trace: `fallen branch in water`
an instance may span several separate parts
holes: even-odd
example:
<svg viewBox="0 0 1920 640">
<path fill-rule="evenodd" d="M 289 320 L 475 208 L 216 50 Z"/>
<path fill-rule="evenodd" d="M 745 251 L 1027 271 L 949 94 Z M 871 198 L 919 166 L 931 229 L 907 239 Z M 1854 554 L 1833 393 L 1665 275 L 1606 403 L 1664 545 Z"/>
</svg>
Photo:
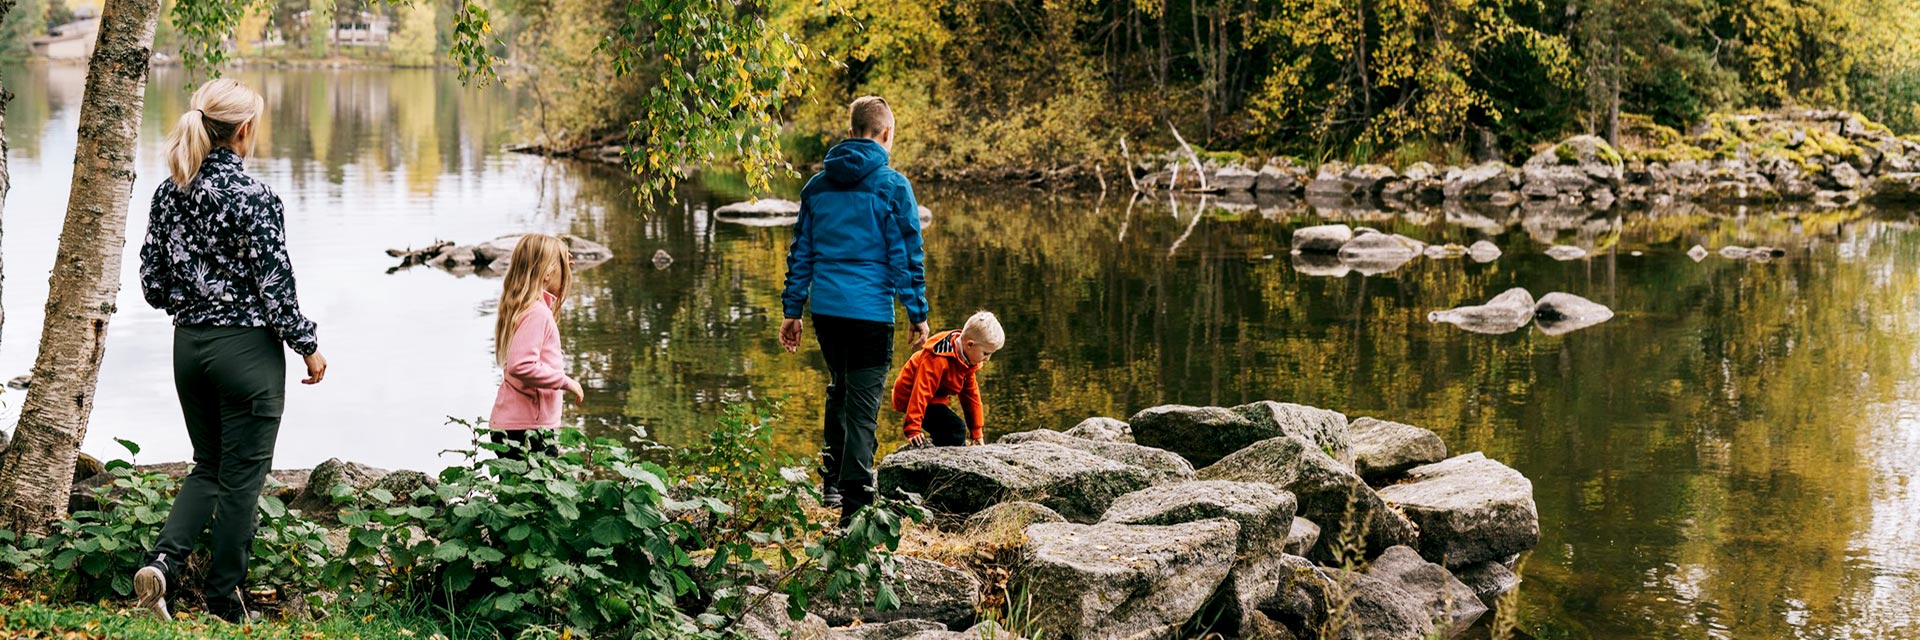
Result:
<svg viewBox="0 0 1920 640">
<path fill-rule="evenodd" d="M 1176 139 L 1185 151 L 1194 167 L 1201 185 L 1197 192 L 1208 193 L 1215 191 L 1208 184 L 1205 170 L 1196 152 L 1184 139 L 1176 127 L 1169 120 L 1169 127 Z"/>
</svg>

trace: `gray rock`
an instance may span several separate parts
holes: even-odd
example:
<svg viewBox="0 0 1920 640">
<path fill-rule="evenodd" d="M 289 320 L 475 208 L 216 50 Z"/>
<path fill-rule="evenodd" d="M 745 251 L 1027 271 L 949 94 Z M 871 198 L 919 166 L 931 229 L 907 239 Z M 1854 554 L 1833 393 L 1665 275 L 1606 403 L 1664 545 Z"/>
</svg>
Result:
<svg viewBox="0 0 1920 640">
<path fill-rule="evenodd" d="M 1453 573 L 1460 581 L 1472 589 L 1481 602 L 1490 609 L 1495 608 L 1500 597 L 1518 586 L 1520 579 L 1514 572 L 1503 563 L 1495 561 L 1484 561 L 1455 569 Z"/>
<path fill-rule="evenodd" d="M 1437 633 L 1423 599 L 1380 579 L 1360 573 L 1328 568 L 1322 570 L 1348 600 L 1342 621 L 1337 622 L 1340 640 L 1424 640 L 1435 637 Z"/>
<path fill-rule="evenodd" d="M 1364 555 L 1375 554 L 1393 546 L 1412 543 L 1417 533 L 1411 523 L 1394 511 L 1348 467 L 1333 459 L 1301 437 L 1282 436 L 1255 443 L 1201 470 L 1198 476 L 1204 480 L 1226 480 L 1270 483 L 1296 495 L 1299 515 L 1321 526 L 1321 534 L 1308 558 L 1329 563 L 1338 560 L 1343 544 L 1358 546 Z"/>
<path fill-rule="evenodd" d="M 1256 172 L 1245 167 L 1236 165 L 1228 165 L 1215 169 L 1209 179 L 1209 186 L 1227 193 L 1241 193 L 1253 191 L 1255 187 L 1258 176 Z"/>
<path fill-rule="evenodd" d="M 1686 253 L 1690 258 L 1697 263 L 1704 260 L 1710 254 L 1705 248 L 1699 245 L 1695 245 Z"/>
<path fill-rule="evenodd" d="M 1301 192 L 1307 182 L 1304 173 L 1299 169 L 1290 165 L 1281 166 L 1271 162 L 1257 172 L 1254 189 L 1258 193 L 1269 194 L 1292 194 Z"/>
<path fill-rule="evenodd" d="M 1021 588 L 1031 597 L 1031 618 L 1047 637 L 1066 637 L 1081 640 L 1170 637 L 1207 603 L 1232 569 L 1239 532 L 1234 521 L 1221 519 L 1167 526 L 1043 524 L 1028 527 Z"/>
<path fill-rule="evenodd" d="M 1845 163 L 1837 163 L 1826 166 L 1824 170 L 1816 176 L 1814 181 L 1820 188 L 1832 190 L 1852 190 L 1861 186 L 1863 182 L 1861 175 L 1853 166 Z"/>
<path fill-rule="evenodd" d="M 1318 638 L 1329 611 L 1334 586 L 1324 571 L 1305 558 L 1294 555 L 1281 556 L 1277 564 L 1286 568 L 1278 577 L 1274 596 L 1261 604 L 1259 611 L 1295 634 L 1304 638 Z"/>
<path fill-rule="evenodd" d="M 1288 555 L 1303 556 L 1308 554 L 1318 541 L 1320 534 L 1320 527 L 1310 520 L 1300 517 L 1295 517 L 1291 524 L 1285 545 L 1285 550 Z"/>
<path fill-rule="evenodd" d="M 1079 450 L 1117 462 L 1145 469 L 1152 473 L 1154 484 L 1191 480 L 1194 476 L 1194 467 L 1177 453 L 1136 444 L 1116 442 L 1105 442 L 1081 438 L 1050 430 L 1037 430 L 1002 436 L 997 442 L 1004 444 L 1016 444 L 1042 442 Z"/>
<path fill-rule="evenodd" d="M 962 629 L 976 622 L 981 595 L 981 582 L 970 573 L 933 561 L 909 556 L 895 555 L 896 574 L 892 583 L 900 601 L 899 609 L 879 611 L 872 604 L 876 596 L 872 591 L 844 592 L 833 597 L 815 599 L 809 603 L 809 611 L 832 625 L 845 625 L 857 621 L 880 623 L 915 619 L 935 621 L 950 629 Z"/>
<path fill-rule="evenodd" d="M 1444 196 L 1449 200 L 1486 200 L 1496 194 L 1512 192 L 1517 174 L 1512 167 L 1500 162 L 1488 162 L 1471 167 L 1449 177 L 1444 188 Z"/>
<path fill-rule="evenodd" d="M 16 390 L 26 390 L 30 388 L 33 381 L 33 374 L 23 374 L 11 379 L 6 383 L 6 388 Z"/>
<path fill-rule="evenodd" d="M 346 462 L 333 458 L 316 466 L 309 476 L 307 486 L 296 499 L 286 506 L 317 518 L 326 519 L 337 516 L 338 506 L 333 497 L 336 492 L 343 492 L 355 502 L 365 498 L 364 494 L 390 472 L 357 463 Z"/>
<path fill-rule="evenodd" d="M 1393 169 L 1380 164 L 1363 164 L 1352 168 L 1345 173 L 1342 178 L 1346 185 L 1348 192 L 1356 196 L 1374 196 L 1379 195 L 1387 183 L 1399 177 Z"/>
<path fill-rule="evenodd" d="M 1490 560 L 1500 560 L 1534 548 L 1539 538 L 1539 524 L 1530 481 L 1514 470 L 1477 452 L 1409 470 L 1408 481 L 1381 489 L 1379 496 L 1394 505 L 1420 528 L 1418 548 L 1424 558 L 1453 568 Z"/>
<path fill-rule="evenodd" d="M 1536 325 L 1547 335 L 1560 335 L 1606 322 L 1613 317 L 1612 309 L 1573 294 L 1554 292 L 1541 297 L 1535 307 L 1534 316 Z"/>
<path fill-rule="evenodd" d="M 902 640 L 1023 640 L 1018 636 L 1006 630 L 993 621 L 984 621 L 964 631 L 926 631 L 907 636 Z"/>
<path fill-rule="evenodd" d="M 1117 419 L 1104 417 L 1094 417 L 1085 420 L 1066 431 L 1066 435 L 1101 442 L 1134 443 L 1135 441 L 1131 427 L 1128 423 Z"/>
<path fill-rule="evenodd" d="M 1269 484 L 1220 481 L 1198 481 L 1152 487 L 1121 498 L 1108 511 L 1103 522 L 1142 525 L 1170 525 L 1224 518 L 1239 524 L 1239 536 L 1235 564 L 1203 619 L 1212 623 L 1210 629 L 1232 637 L 1251 624 L 1260 604 L 1272 597 L 1284 566 L 1280 565 L 1294 517 L 1295 497 Z"/>
<path fill-rule="evenodd" d="M 1478 240 L 1468 247 L 1469 256 L 1476 262 L 1485 263 L 1496 260 L 1503 254 L 1498 246 L 1486 240 Z"/>
<path fill-rule="evenodd" d="M 748 217 L 777 217 L 797 215 L 801 207 L 799 202 L 781 199 L 762 199 L 757 200 L 731 203 L 714 209 L 713 214 L 721 216 Z"/>
<path fill-rule="evenodd" d="M 1431 312 L 1428 317 L 1429 322 L 1453 324 L 1471 332 L 1486 334 L 1504 334 L 1517 330 L 1533 320 L 1536 304 L 1530 293 L 1521 288 L 1512 288 L 1498 295 L 1485 304 L 1461 307 L 1449 310 Z"/>
<path fill-rule="evenodd" d="M 1146 469 L 1109 460 L 1080 450 L 1049 443 L 1035 442 L 1020 444 L 995 444 L 972 447 L 943 447 L 898 451 L 882 460 L 877 469 L 878 489 L 888 496 L 903 491 L 921 495 L 931 509 L 954 515 L 970 515 L 1007 500 L 1028 500 L 1042 503 L 1073 522 L 1096 522 L 1115 498 L 1152 485 L 1155 475 Z"/>
<path fill-rule="evenodd" d="M 1423 253 L 1427 258 L 1434 259 L 1452 259 L 1464 257 L 1469 255 L 1469 249 L 1464 246 L 1452 243 L 1443 245 L 1428 245 Z"/>
<path fill-rule="evenodd" d="M 1815 193 L 1813 197 L 1814 203 L 1818 206 L 1828 208 L 1848 207 L 1860 203 L 1860 195 L 1854 191 L 1833 191 L 1823 190 Z"/>
<path fill-rule="evenodd" d="M 1874 179 L 1864 199 L 1871 202 L 1882 203 L 1909 202 L 1920 202 L 1920 172 L 1882 174 Z"/>
<path fill-rule="evenodd" d="M 1336 253 L 1354 237 L 1353 230 L 1346 224 L 1333 224 L 1304 227 L 1295 230 L 1292 235 L 1292 249 L 1303 252 Z"/>
<path fill-rule="evenodd" d="M 1378 485 L 1395 478 L 1411 468 L 1444 460 L 1447 456 L 1445 444 L 1438 435 L 1429 430 L 1405 424 L 1364 417 L 1350 422 L 1349 437 L 1354 449 L 1357 473 L 1370 484 Z"/>
<path fill-rule="evenodd" d="M 831 628 L 829 639 L 834 640 L 899 640 L 925 632 L 948 632 L 947 626 L 940 623 L 927 620 L 898 620 L 892 622 L 872 624 L 864 624 L 854 627 Z"/>
<path fill-rule="evenodd" d="M 1340 260 L 1337 255 L 1320 253 L 1296 253 L 1292 256 L 1291 263 L 1295 271 L 1303 275 L 1314 277 L 1323 277 L 1342 278 L 1352 273 L 1352 268 Z"/>
<path fill-rule="evenodd" d="M 1350 187 L 1343 178 L 1349 167 L 1345 162 L 1331 161 L 1322 164 L 1316 168 L 1315 176 L 1307 183 L 1305 191 L 1310 196 L 1341 198 L 1350 198 L 1355 196 Z"/>
<path fill-rule="evenodd" d="M 423 489 L 430 491 L 438 486 L 438 479 L 418 471 L 408 470 L 396 470 L 381 477 L 369 488 L 369 494 L 374 490 L 383 490 L 395 497 L 391 505 L 414 505 L 418 506 L 438 504 L 439 500 L 430 493 L 423 495 L 415 495 Z M 364 505 L 379 504 L 368 495 L 360 502 Z"/>
<path fill-rule="evenodd" d="M 1584 258 L 1588 255 L 1587 251 L 1578 247 L 1563 245 L 1556 245 L 1549 248 L 1545 253 L 1550 257 L 1558 261 L 1567 261 L 1576 260 Z"/>
<path fill-rule="evenodd" d="M 1352 454 L 1346 439 L 1347 418 L 1336 412 L 1300 405 L 1268 401 L 1231 408 L 1166 405 L 1143 410 L 1128 420 L 1134 429 L 1136 441 L 1144 445 L 1170 450 L 1199 466 L 1210 464 L 1251 444 L 1281 435 L 1294 435 L 1303 437 L 1339 460 L 1350 461 Z"/>
<path fill-rule="evenodd" d="M 1623 184 L 1623 166 L 1619 154 L 1601 138 L 1589 134 L 1573 137 L 1537 153 L 1524 164 L 1522 194 L 1529 198 L 1586 200 L 1587 194 L 1603 189 L 1609 190 Z"/>
<path fill-rule="evenodd" d="M 968 517 L 965 523 L 965 529 L 970 532 L 979 533 L 1004 530 L 1009 531 L 1024 531 L 1026 527 L 1036 524 L 1066 522 L 1065 518 L 1046 506 L 1031 502 L 1016 501 L 997 504 Z"/>
<path fill-rule="evenodd" d="M 1339 248 L 1339 255 L 1345 261 L 1400 258 L 1409 259 L 1420 255 L 1424 248 L 1423 244 L 1395 234 L 1374 233 L 1355 236 Z"/>
<path fill-rule="evenodd" d="M 748 587 L 745 597 L 750 607 L 735 627 L 743 636 L 752 640 L 824 640 L 829 637 L 830 631 L 826 622 L 818 616 L 807 614 L 802 620 L 793 620 L 787 615 L 788 597 L 781 593 L 769 593 L 760 587 Z M 757 601 L 759 606 L 750 606 Z"/>
<path fill-rule="evenodd" d="M 1457 637 L 1489 610 L 1474 590 L 1459 580 L 1444 567 L 1427 561 L 1411 548 L 1401 546 L 1389 549 L 1371 563 L 1365 571 L 1366 575 L 1379 579 L 1421 599 L 1429 613 L 1429 618 L 1442 637 Z"/>
</svg>

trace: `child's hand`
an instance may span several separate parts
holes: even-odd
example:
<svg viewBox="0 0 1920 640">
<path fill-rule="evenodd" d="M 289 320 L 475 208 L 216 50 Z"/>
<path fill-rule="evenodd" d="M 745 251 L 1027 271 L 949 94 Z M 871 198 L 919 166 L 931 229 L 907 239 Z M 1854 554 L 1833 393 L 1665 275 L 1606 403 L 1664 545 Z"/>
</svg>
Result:
<svg viewBox="0 0 1920 640">
<path fill-rule="evenodd" d="M 911 449 L 926 447 L 931 445 L 930 437 L 923 432 L 912 436 L 907 439 L 906 448 Z"/>
<path fill-rule="evenodd" d="M 568 378 L 565 384 L 565 391 L 570 392 L 575 398 L 577 402 L 584 402 L 584 391 L 582 386 L 575 380 Z"/>
<path fill-rule="evenodd" d="M 979 446 L 985 444 L 984 438 L 971 438 L 966 441 L 966 446 Z"/>
</svg>

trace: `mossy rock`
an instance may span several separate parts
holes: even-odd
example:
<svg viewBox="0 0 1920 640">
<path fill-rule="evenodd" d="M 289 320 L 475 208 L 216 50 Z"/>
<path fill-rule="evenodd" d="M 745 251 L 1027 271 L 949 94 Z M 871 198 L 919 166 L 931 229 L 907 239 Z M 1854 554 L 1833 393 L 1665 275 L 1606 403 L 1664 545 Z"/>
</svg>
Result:
<svg viewBox="0 0 1920 640">
<path fill-rule="evenodd" d="M 104 464 L 99 460 L 86 453 L 80 453 L 77 457 L 72 478 L 73 483 L 77 485 L 95 476 L 105 472 Z"/>
</svg>

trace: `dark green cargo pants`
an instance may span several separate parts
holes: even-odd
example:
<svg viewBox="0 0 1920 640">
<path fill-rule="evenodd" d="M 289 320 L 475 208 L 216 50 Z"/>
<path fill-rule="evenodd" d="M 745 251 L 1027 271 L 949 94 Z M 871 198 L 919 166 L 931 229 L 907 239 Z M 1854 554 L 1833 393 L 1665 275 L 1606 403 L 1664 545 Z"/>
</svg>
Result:
<svg viewBox="0 0 1920 640">
<path fill-rule="evenodd" d="M 182 485 L 153 554 L 169 574 L 181 567 L 200 533 L 212 523 L 213 555 L 205 590 L 210 608 L 238 605 L 238 589 L 244 581 L 256 526 L 259 494 L 271 466 L 285 399 L 286 357 L 280 340 L 266 328 L 176 327 L 174 347 L 174 375 L 176 388 L 193 449 L 194 467 Z"/>
</svg>

